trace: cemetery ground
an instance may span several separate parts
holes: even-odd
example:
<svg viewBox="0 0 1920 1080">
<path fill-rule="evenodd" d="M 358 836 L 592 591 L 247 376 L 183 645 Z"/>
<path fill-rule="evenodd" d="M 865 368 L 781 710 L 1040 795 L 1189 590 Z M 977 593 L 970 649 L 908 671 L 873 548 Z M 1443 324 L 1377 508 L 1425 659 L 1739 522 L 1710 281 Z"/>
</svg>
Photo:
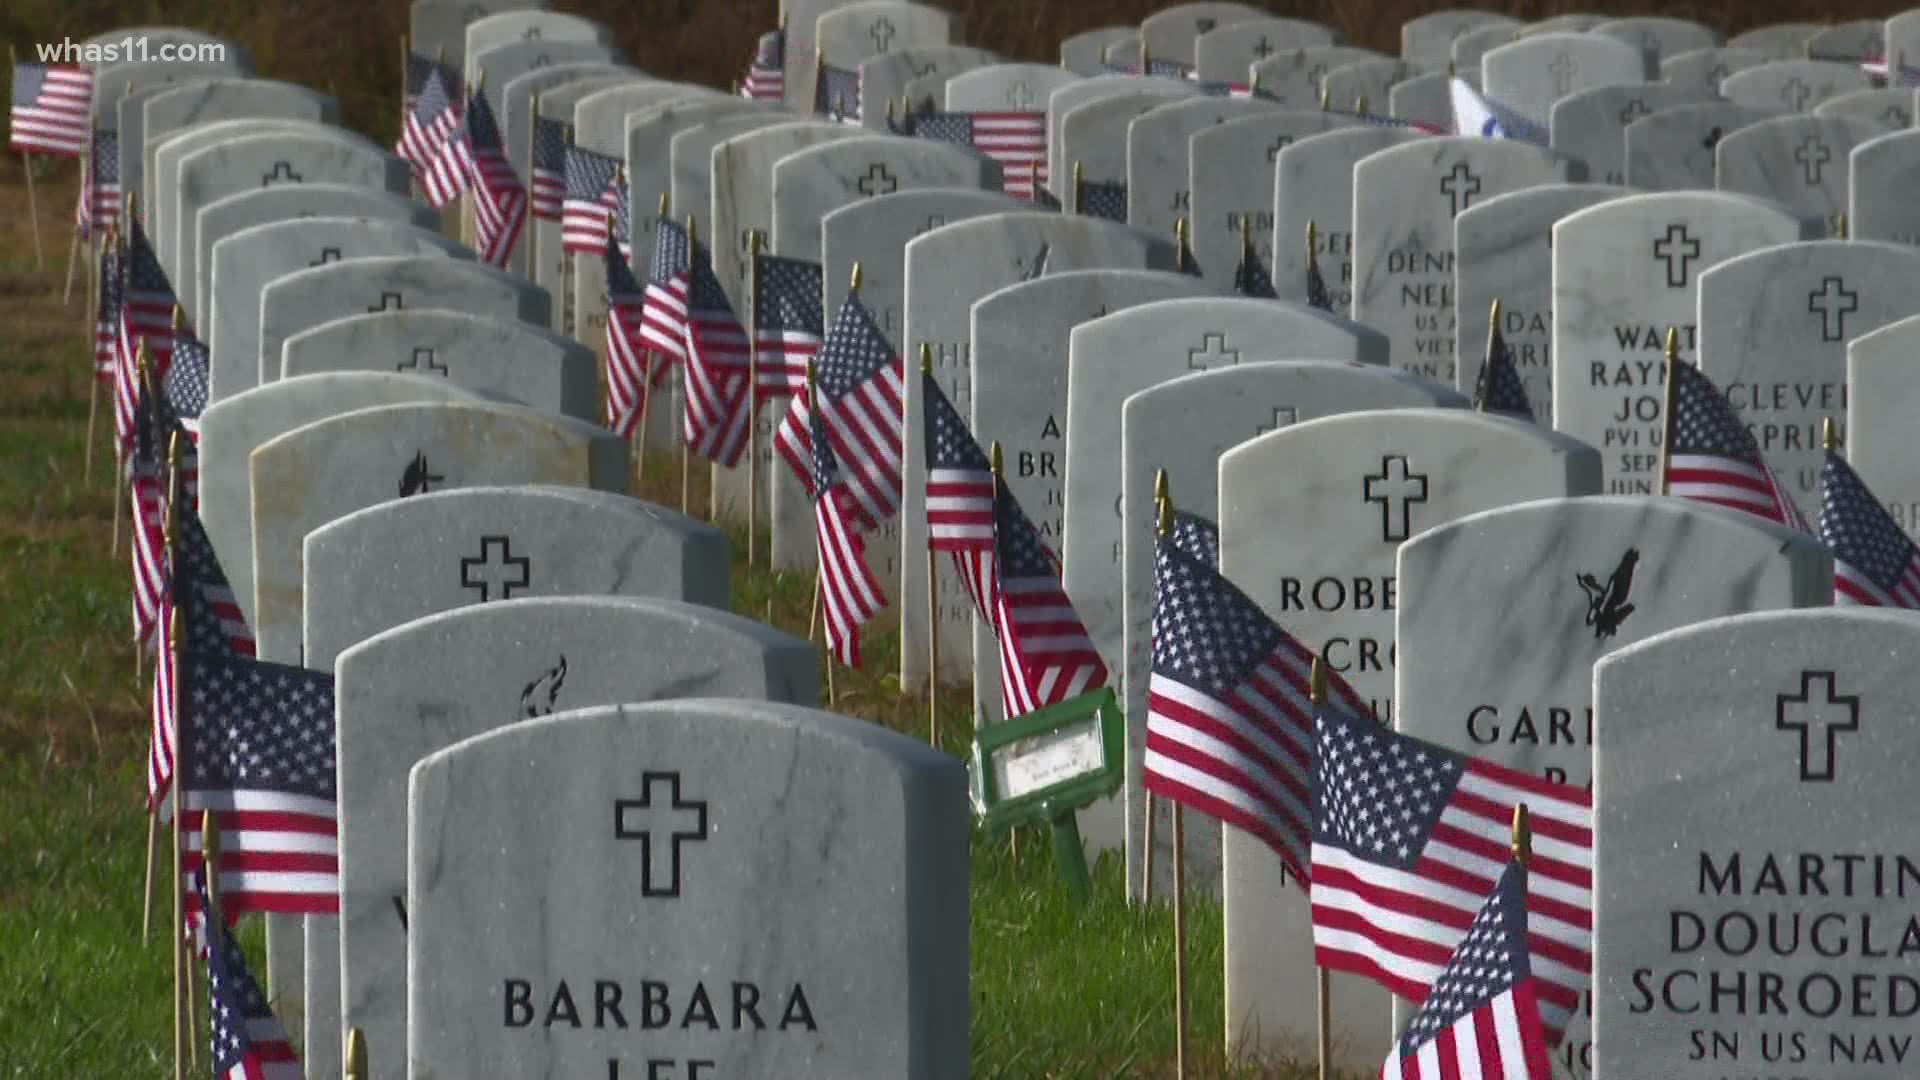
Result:
<svg viewBox="0 0 1920 1080">
<path fill-rule="evenodd" d="M 37 206 L 47 269 L 36 273 L 20 159 L 9 156 L 0 175 L 0 539 L 0 1077 L 160 1077 L 170 1068 L 169 952 L 161 937 L 166 911 L 156 906 L 154 942 L 139 942 L 145 827 L 142 767 L 148 744 L 147 673 L 137 678 L 129 642 L 128 557 L 110 552 L 114 524 L 110 402 L 101 402 L 90 484 L 85 478 L 90 326 L 84 279 L 64 306 L 59 293 L 77 175 L 70 164 L 36 163 Z M 1058 883 L 1044 832 L 1021 836 L 1016 857 L 1005 838 L 974 835 L 972 851 L 972 1075 L 981 1078 L 1172 1076 L 1173 928 L 1170 908 L 1127 909 L 1118 855 L 1098 860 L 1091 906 L 1075 911 Z M 1233 1060 L 1222 1045 L 1221 913 L 1217 903 L 1196 898 L 1189 906 L 1190 1025 L 1197 1077 L 1295 1078 L 1311 1075 L 1306 1068 Z M 869 639 L 866 672 L 836 671 L 840 711 L 926 738 L 925 694 L 900 692 L 896 633 L 882 632 Z M 743 530 L 732 530 L 734 609 L 804 635 L 811 576 L 746 568 Z M 941 701 L 941 745 L 962 755 L 972 735 L 962 691 L 949 691 Z M 638 493 L 668 506 L 679 504 L 677 461 L 654 453 Z M 693 506 L 704 506 L 707 493 L 696 472 Z M 246 941 L 257 951 L 260 931 L 250 925 Z"/>
</svg>

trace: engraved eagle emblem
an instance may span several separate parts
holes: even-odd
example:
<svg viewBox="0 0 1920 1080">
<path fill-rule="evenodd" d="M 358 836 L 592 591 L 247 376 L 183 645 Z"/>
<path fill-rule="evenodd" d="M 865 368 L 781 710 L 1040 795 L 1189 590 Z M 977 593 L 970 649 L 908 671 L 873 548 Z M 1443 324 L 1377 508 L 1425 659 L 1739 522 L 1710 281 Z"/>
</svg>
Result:
<svg viewBox="0 0 1920 1080">
<path fill-rule="evenodd" d="M 1636 606 L 1628 602 L 1639 555 L 1637 549 L 1629 548 L 1604 584 L 1591 574 L 1583 573 L 1576 575 L 1576 581 L 1586 596 L 1588 605 L 1584 624 L 1594 629 L 1596 640 L 1604 640 L 1614 636 L 1626 618 L 1634 612 Z"/>
</svg>

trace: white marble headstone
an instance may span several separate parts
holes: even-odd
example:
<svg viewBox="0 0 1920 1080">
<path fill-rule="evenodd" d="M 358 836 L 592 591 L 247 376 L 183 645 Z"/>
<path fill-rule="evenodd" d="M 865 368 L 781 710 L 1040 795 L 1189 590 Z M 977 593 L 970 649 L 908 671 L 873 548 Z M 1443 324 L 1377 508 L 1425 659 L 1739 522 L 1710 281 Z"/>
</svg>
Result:
<svg viewBox="0 0 1920 1080">
<path fill-rule="evenodd" d="M 1830 232 L 1837 232 L 1840 216 L 1846 212 L 1851 150 L 1883 133 L 1885 129 L 1877 122 L 1855 118 L 1798 114 L 1774 118 L 1749 125 L 1724 136 L 1716 148 L 1716 188 L 1774 200 L 1823 216 Z"/>
<path fill-rule="evenodd" d="M 1675 106 L 1635 120 L 1625 128 L 1626 184 L 1644 191 L 1712 190 L 1715 184 L 1717 147 L 1722 139 L 1741 128 L 1783 115 L 1782 110 L 1757 109 L 1724 101 Z"/>
<path fill-rule="evenodd" d="M 1338 114 L 1289 108 L 1267 111 L 1195 133 L 1190 142 L 1187 182 L 1191 193 L 1190 234 L 1193 253 L 1203 276 L 1220 287 L 1231 287 L 1241 258 L 1241 225 L 1245 221 L 1256 253 L 1267 267 L 1273 267 L 1277 237 L 1274 209 L 1278 201 L 1275 178 L 1281 153 L 1297 142 L 1356 125 L 1357 121 Z M 1275 289 L 1285 299 L 1303 298 L 1303 277 L 1288 290 Z M 1323 198 L 1350 206 L 1350 198 L 1342 191 L 1328 191 Z M 1303 250 L 1304 230 L 1287 239 L 1297 253 Z"/>
<path fill-rule="evenodd" d="M 1657 75 L 1656 59 L 1637 44 L 1629 44 L 1612 37 L 1584 33 L 1548 32 L 1531 35 L 1490 51 L 1483 57 L 1481 67 L 1486 95 L 1544 126 L 1548 123 L 1553 104 L 1573 93 L 1601 86 L 1652 81 Z"/>
<path fill-rule="evenodd" d="M 1304 302 L 1306 298 L 1306 240 L 1309 223 L 1317 227 L 1316 253 L 1335 313 L 1350 313 L 1353 296 L 1353 168 L 1360 161 L 1381 150 L 1422 139 L 1424 135 L 1403 127 L 1343 126 L 1295 138 L 1280 146 L 1275 157 L 1272 205 L 1274 225 L 1268 250 L 1271 275 L 1279 298 Z"/>
</svg>

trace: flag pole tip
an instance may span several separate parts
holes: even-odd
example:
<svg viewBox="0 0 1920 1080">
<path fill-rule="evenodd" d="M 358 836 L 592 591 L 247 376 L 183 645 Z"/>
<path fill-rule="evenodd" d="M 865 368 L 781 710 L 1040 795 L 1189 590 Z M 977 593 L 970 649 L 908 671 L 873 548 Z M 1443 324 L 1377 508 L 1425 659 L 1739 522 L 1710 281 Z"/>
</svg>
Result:
<svg viewBox="0 0 1920 1080">
<path fill-rule="evenodd" d="M 1326 665 L 1320 656 L 1314 655 L 1310 666 L 1309 695 L 1311 703 L 1316 706 L 1325 705 L 1328 699 L 1328 673 Z"/>
</svg>

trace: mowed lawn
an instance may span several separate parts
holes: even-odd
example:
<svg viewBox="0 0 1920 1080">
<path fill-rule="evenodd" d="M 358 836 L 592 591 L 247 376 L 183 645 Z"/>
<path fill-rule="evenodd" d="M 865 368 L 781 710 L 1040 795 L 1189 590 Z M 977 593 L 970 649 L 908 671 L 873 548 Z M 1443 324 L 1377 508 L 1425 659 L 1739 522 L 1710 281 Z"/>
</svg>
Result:
<svg viewBox="0 0 1920 1080">
<path fill-rule="evenodd" d="M 163 1077 L 171 1067 L 170 960 L 160 905 L 152 944 L 139 941 L 145 832 L 143 763 L 147 748 L 147 670 L 136 676 L 130 629 L 125 523 L 115 556 L 110 401 L 99 402 L 91 483 L 86 478 L 91 326 L 84 274 L 76 275 L 73 301 L 63 306 L 60 294 L 77 173 L 72 163 L 39 163 L 37 201 L 47 269 L 36 272 L 20 161 L 10 155 L 0 170 L 0 426 L 0 815 L 0 1077 Z M 1096 863 L 1094 903 L 1076 911 L 1057 883 L 1045 834 L 1034 832 L 1013 851 L 1005 837 L 976 836 L 972 850 L 972 1073 L 981 1078 L 1171 1076 L 1174 1053 L 1172 918 L 1165 904 L 1140 912 L 1124 905 L 1121 868 L 1112 856 Z M 1229 1061 L 1224 1046 L 1219 906 L 1199 900 L 1189 906 L 1193 1077 L 1305 1077 L 1310 1069 Z M 838 672 L 841 711 L 927 737 L 925 699 L 902 696 L 893 671 L 898 645 L 882 633 L 869 644 L 869 673 Z M 751 571 L 735 556 L 735 608 L 804 635 L 810 580 Z M 942 701 L 943 746 L 959 755 L 970 735 L 961 692 Z M 641 489 L 661 502 L 678 503 L 678 469 L 652 461 Z"/>
</svg>

